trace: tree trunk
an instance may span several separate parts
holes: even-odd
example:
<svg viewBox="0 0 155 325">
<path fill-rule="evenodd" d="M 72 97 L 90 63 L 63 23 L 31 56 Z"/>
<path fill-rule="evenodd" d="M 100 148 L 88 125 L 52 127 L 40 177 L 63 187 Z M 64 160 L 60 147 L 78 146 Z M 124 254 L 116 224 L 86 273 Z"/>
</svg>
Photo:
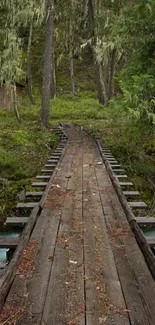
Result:
<svg viewBox="0 0 155 325">
<path fill-rule="evenodd" d="M 54 36 L 54 0 L 53 1 L 53 7 L 52 14 L 53 24 L 52 33 L 53 33 L 52 37 L 53 41 L 52 48 L 52 55 L 51 70 L 51 99 L 54 99 L 56 96 L 56 81 L 55 66 L 55 51 Z"/>
<path fill-rule="evenodd" d="M 53 47 L 52 60 L 51 75 L 51 99 L 54 99 L 56 96 L 56 80 L 55 67 L 54 52 L 54 45 L 53 43 Z"/>
<path fill-rule="evenodd" d="M 72 92 L 75 93 L 76 91 L 75 83 L 74 76 L 74 67 L 73 54 L 70 53 L 69 67 L 70 73 L 70 78 L 71 82 Z"/>
<path fill-rule="evenodd" d="M 21 121 L 20 116 L 18 110 L 17 98 L 16 85 L 14 81 L 12 88 L 13 96 L 13 107 L 16 117 L 19 123 Z"/>
<path fill-rule="evenodd" d="M 53 0 L 47 0 L 46 9 L 46 17 L 45 38 L 45 49 L 44 54 L 43 73 L 42 94 L 41 108 L 40 113 L 40 117 L 41 123 L 46 127 L 50 126 L 49 125 L 49 117 L 50 107 L 51 87 L 51 83 L 52 79 L 51 74 L 53 70 L 51 67 L 52 63 L 53 43 L 53 8 L 54 10 L 53 4 Z"/>
<path fill-rule="evenodd" d="M 113 97 L 114 93 L 114 79 L 115 69 L 116 53 L 116 49 L 113 49 L 111 56 L 110 69 L 109 81 L 108 94 L 108 99 L 111 99 Z"/>
<path fill-rule="evenodd" d="M 30 25 L 29 39 L 28 42 L 28 67 L 27 84 L 27 88 L 30 101 L 33 106 L 35 104 L 34 101 L 32 90 L 32 86 L 31 69 L 31 46 L 32 42 L 33 28 L 33 17 Z"/>
<path fill-rule="evenodd" d="M 93 2 L 92 0 L 88 0 L 88 19 L 89 25 L 90 37 L 94 37 L 94 11 Z"/>
<path fill-rule="evenodd" d="M 104 80 L 103 73 L 102 63 L 97 62 L 99 63 L 97 63 L 98 77 L 98 93 L 99 103 L 105 105 L 107 104 L 107 93 L 105 84 Z"/>
</svg>

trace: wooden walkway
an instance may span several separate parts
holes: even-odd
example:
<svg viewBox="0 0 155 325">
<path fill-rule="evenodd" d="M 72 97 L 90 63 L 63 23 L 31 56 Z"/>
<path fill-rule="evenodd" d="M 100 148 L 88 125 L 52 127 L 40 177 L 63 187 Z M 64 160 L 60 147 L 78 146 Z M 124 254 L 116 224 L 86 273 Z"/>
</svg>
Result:
<svg viewBox="0 0 155 325">
<path fill-rule="evenodd" d="M 146 325 L 155 325 L 155 285 L 142 254 L 130 229 L 112 185 L 96 145 L 94 141 L 82 132 L 75 129 L 69 129 L 67 134 L 69 139 L 65 155 L 53 182 L 43 209 L 38 219 L 20 264 L 3 310 L 0 321 L 8 312 L 8 321 L 4 324 L 31 325 Z"/>
</svg>

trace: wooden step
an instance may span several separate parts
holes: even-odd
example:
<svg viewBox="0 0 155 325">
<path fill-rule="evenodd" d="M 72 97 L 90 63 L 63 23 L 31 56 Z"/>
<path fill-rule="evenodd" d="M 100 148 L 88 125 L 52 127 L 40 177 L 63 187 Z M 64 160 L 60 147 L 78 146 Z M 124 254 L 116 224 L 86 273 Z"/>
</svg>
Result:
<svg viewBox="0 0 155 325">
<path fill-rule="evenodd" d="M 25 195 L 27 197 L 41 197 L 42 196 L 44 192 L 43 191 L 41 192 L 37 191 L 39 192 L 35 191 L 37 192 L 33 191 L 31 192 L 26 192 Z"/>
<path fill-rule="evenodd" d="M 155 225 L 155 218 L 153 217 L 137 217 L 135 218 L 137 223 L 140 225 L 152 225 L 150 224 Z"/>
<path fill-rule="evenodd" d="M 46 187 L 48 184 L 48 182 L 35 182 L 31 184 L 33 185 L 31 186 L 36 187 Z"/>
<path fill-rule="evenodd" d="M 22 208 L 27 208 L 31 209 L 37 206 L 38 204 L 38 202 L 19 202 L 16 207 L 17 209 Z"/>
<path fill-rule="evenodd" d="M 39 175 L 35 177 L 37 178 L 35 179 L 44 179 L 49 180 L 51 177 L 47 175 Z"/>
<path fill-rule="evenodd" d="M 155 247 L 155 237 L 151 237 L 145 236 L 145 237 L 147 241 L 151 248 L 152 246 L 152 248 Z"/>
<path fill-rule="evenodd" d="M 133 186 L 133 183 L 131 182 L 119 182 L 120 186 Z"/>
<path fill-rule="evenodd" d="M 118 178 L 128 178 L 128 176 L 126 175 L 114 175 Z"/>
<path fill-rule="evenodd" d="M 143 202 L 128 202 L 128 204 L 129 204 L 131 208 L 147 208 L 147 205 Z"/>
<path fill-rule="evenodd" d="M 110 161 L 108 158 L 108 162 L 112 165 L 114 165 L 118 163 L 118 161 Z"/>
<path fill-rule="evenodd" d="M 47 168 L 51 168 L 50 167 L 54 169 L 55 169 L 55 168 L 57 164 L 53 165 L 54 164 L 45 164 L 46 169 Z"/>
<path fill-rule="evenodd" d="M 125 172 L 125 170 L 123 169 L 113 169 L 113 172 Z"/>
<path fill-rule="evenodd" d="M 59 160 L 60 159 L 55 160 L 57 159 L 50 159 L 46 161 L 49 163 L 56 163 L 57 164 Z"/>
<path fill-rule="evenodd" d="M 58 155 L 54 155 L 50 156 L 50 159 L 55 159 L 59 160 L 61 156 L 61 153 L 58 157 Z"/>
<path fill-rule="evenodd" d="M 116 165 L 112 165 L 111 168 L 115 168 L 120 167 L 122 166 L 119 164 L 114 164 Z"/>
<path fill-rule="evenodd" d="M 133 196 L 138 196 L 141 194 L 137 191 L 123 191 L 123 194 L 128 197 Z"/>
<path fill-rule="evenodd" d="M 15 249 L 18 245 L 20 238 L 18 237 L 14 238 L 10 237 L 1 237 L 0 240 L 0 248 L 10 248 Z"/>
<path fill-rule="evenodd" d="M 5 224 L 7 225 L 16 226 L 24 226 L 27 222 L 29 218 L 27 217 L 8 217 L 6 220 Z"/>
<path fill-rule="evenodd" d="M 44 169 L 40 171 L 43 173 L 51 173 L 52 174 L 53 173 L 53 169 Z"/>
</svg>

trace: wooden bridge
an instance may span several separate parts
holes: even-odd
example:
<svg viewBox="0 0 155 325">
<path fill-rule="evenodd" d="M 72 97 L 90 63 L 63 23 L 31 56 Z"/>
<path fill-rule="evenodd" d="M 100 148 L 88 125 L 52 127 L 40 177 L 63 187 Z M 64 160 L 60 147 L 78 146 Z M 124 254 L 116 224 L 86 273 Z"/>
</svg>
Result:
<svg viewBox="0 0 155 325">
<path fill-rule="evenodd" d="M 135 325 L 155 325 L 155 284 L 144 257 L 138 245 L 111 181 L 110 177 L 97 145 L 94 140 L 79 129 L 73 128 L 68 128 L 67 135 L 69 139 L 63 156 L 50 180 L 42 183 L 35 183 L 39 194 L 28 193 L 27 196 L 33 197 L 42 196 L 42 188 L 47 187 L 44 193 L 44 199 L 33 205 L 33 211 L 29 219 L 23 219 L 23 224 L 27 224 L 23 239 L 27 238 L 28 229 L 32 228 L 27 245 L 22 253 L 17 269 L 10 275 L 9 271 L 1 282 L 1 305 L 4 304 L 0 317 L 0 324 L 35 325 Z M 132 195 L 137 197 L 138 193 L 128 188 L 132 184 L 123 185 L 124 196 L 131 197 Z M 50 161 L 42 172 L 47 177 L 53 169 L 53 161 Z M 112 159 L 113 169 L 118 170 L 118 162 Z M 7 279 L 10 281 L 7 296 L 5 297 L 6 288 L 8 284 Z M 143 208 L 146 206 L 142 203 L 138 207 Z M 34 212 L 37 212 L 37 219 L 34 218 Z M 14 266 L 15 260 L 12 260 L 12 269 Z M 14 220 L 15 225 L 20 220 Z M 56 152 L 60 158 L 61 153 Z M 21 203 L 18 208 L 22 207 Z"/>
</svg>

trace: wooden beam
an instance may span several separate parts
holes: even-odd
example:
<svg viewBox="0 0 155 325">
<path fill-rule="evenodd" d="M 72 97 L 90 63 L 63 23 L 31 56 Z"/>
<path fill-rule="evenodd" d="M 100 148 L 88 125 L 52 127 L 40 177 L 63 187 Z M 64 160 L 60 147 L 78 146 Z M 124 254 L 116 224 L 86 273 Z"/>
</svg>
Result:
<svg viewBox="0 0 155 325">
<path fill-rule="evenodd" d="M 133 183 L 131 182 L 119 182 L 119 185 L 122 186 L 133 186 Z"/>
<path fill-rule="evenodd" d="M 150 224 L 154 225 L 153 224 L 155 225 L 155 218 L 153 217 L 137 217 L 135 218 L 137 223 L 140 225 L 152 225 Z"/>
<path fill-rule="evenodd" d="M 9 238 L 5 237 L 1 237 L 0 240 L 0 248 L 16 248 L 18 245 L 20 238 L 21 237 L 14 237 L 16 238 L 8 237 Z"/>
<path fill-rule="evenodd" d="M 27 208 L 31 209 L 37 206 L 38 204 L 38 202 L 22 202 L 18 203 L 16 207 L 17 209 L 22 208 Z"/>
<path fill-rule="evenodd" d="M 27 223 L 29 218 L 27 217 L 8 217 L 6 220 L 5 224 L 7 225 L 16 226 L 23 226 Z"/>
<path fill-rule="evenodd" d="M 44 192 L 42 191 L 38 192 L 40 191 L 35 191 L 37 192 L 33 191 L 31 192 L 26 192 L 25 195 L 27 197 L 41 197 L 42 196 Z"/>
<path fill-rule="evenodd" d="M 128 178 L 128 176 L 126 175 L 114 175 L 118 178 Z"/>
<path fill-rule="evenodd" d="M 137 191 L 123 191 L 123 194 L 128 197 L 133 196 L 138 196 L 141 194 Z"/>
<path fill-rule="evenodd" d="M 32 182 L 32 187 L 46 187 L 48 184 L 48 182 L 34 182 L 33 184 Z"/>
<path fill-rule="evenodd" d="M 143 202 L 128 202 L 128 204 L 129 204 L 131 208 L 147 208 L 147 205 Z"/>
<path fill-rule="evenodd" d="M 123 169 L 113 169 L 113 172 L 125 172 L 125 170 Z"/>
</svg>

